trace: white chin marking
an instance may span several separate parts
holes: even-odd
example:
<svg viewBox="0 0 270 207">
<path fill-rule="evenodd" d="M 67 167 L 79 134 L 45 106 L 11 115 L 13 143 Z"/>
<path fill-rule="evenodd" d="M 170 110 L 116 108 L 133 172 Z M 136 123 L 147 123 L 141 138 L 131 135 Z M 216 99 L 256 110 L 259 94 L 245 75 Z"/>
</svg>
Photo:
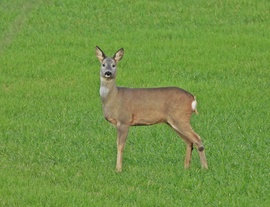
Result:
<svg viewBox="0 0 270 207">
<path fill-rule="evenodd" d="M 191 105 L 192 106 L 192 110 L 195 111 L 197 106 L 197 102 L 198 101 L 194 100 Z"/>
<path fill-rule="evenodd" d="M 100 88 L 100 96 L 102 97 L 106 97 L 107 96 L 109 92 L 109 88 L 102 86 Z"/>
</svg>

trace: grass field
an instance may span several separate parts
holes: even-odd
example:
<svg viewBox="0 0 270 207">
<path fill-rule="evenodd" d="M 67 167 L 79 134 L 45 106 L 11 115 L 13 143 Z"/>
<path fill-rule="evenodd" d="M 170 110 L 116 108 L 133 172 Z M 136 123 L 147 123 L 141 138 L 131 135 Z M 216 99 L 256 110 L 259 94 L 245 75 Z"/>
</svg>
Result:
<svg viewBox="0 0 270 207">
<path fill-rule="evenodd" d="M 47 0 L 31 1 L 1 0 L 0 5 L 0 206 L 266 206 L 270 205 L 270 152 L 269 148 L 270 114 L 269 110 L 270 78 L 269 66 L 270 54 L 270 3 L 266 0 L 227 0 L 223 1 L 209 0 L 196 1 L 192 0 L 146 1 L 137 1 L 131 2 L 122 0 L 108 1 L 104 0 L 96 1 Z M 115 173 L 116 151 L 116 130 L 103 118 L 99 96 L 99 63 L 95 56 L 94 49 L 96 45 L 100 46 L 106 54 L 111 55 L 121 47 L 125 47 L 125 55 L 118 66 L 118 85 L 134 87 L 178 86 L 186 89 L 197 96 L 199 115 L 192 118 L 192 124 L 195 130 L 203 139 L 210 170 L 201 170 L 197 150 L 194 151 L 190 170 L 184 170 L 185 143 L 166 125 L 131 128 L 124 155 L 123 173 Z"/>
</svg>

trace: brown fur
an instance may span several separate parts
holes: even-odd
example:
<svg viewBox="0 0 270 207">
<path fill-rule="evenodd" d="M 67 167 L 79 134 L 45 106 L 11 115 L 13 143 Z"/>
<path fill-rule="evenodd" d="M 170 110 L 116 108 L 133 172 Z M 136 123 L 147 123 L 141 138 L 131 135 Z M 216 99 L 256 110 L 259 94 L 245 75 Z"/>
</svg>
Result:
<svg viewBox="0 0 270 207">
<path fill-rule="evenodd" d="M 189 168 L 193 146 L 194 143 L 198 150 L 201 162 L 202 168 L 208 168 L 203 145 L 200 136 L 194 132 L 190 124 L 190 119 L 193 112 L 197 113 L 196 109 L 192 109 L 192 102 L 196 99 L 193 95 L 182 89 L 175 87 L 153 88 L 133 88 L 117 87 L 115 82 L 116 74 L 116 65 L 122 58 L 124 53 L 123 49 L 118 50 L 112 58 L 108 58 L 99 47 L 96 47 L 96 55 L 101 64 L 100 78 L 101 82 L 100 95 L 101 93 L 102 106 L 104 115 L 107 121 L 116 126 L 117 130 L 117 158 L 116 171 L 122 171 L 122 160 L 124 148 L 126 141 L 129 127 L 132 126 L 151 125 L 159 123 L 166 123 L 175 130 L 178 135 L 186 142 L 186 156 L 184 164 L 185 168 Z"/>
</svg>

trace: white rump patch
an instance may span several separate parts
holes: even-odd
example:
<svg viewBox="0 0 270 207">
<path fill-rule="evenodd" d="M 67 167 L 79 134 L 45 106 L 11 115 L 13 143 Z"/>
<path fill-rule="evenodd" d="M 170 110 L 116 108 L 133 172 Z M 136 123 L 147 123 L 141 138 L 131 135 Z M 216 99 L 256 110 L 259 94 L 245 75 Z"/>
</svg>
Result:
<svg viewBox="0 0 270 207">
<path fill-rule="evenodd" d="M 192 106 L 192 110 L 195 111 L 196 111 L 197 103 L 197 102 L 198 101 L 194 100 L 191 105 Z"/>
<path fill-rule="evenodd" d="M 107 96 L 109 92 L 109 88 L 102 86 L 100 88 L 100 96 L 102 97 L 106 97 Z"/>
</svg>

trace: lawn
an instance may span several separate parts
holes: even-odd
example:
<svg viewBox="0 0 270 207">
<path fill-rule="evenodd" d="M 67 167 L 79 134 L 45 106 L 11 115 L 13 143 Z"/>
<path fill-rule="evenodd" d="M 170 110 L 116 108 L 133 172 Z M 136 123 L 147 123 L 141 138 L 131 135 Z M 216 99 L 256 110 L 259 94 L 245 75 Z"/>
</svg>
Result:
<svg viewBox="0 0 270 207">
<path fill-rule="evenodd" d="M 263 206 L 270 206 L 270 155 L 269 148 L 270 114 L 269 110 L 270 78 L 269 66 L 270 54 L 270 4 L 268 0 L 186 1 L 133 1 L 117 0 L 113 1 L 31 0 L 20 1 L 12 0 L 1 0 L 0 5 L 0 206 Z M 124 155 L 123 173 L 115 173 L 116 153 L 116 130 L 103 118 L 99 93 L 99 63 L 94 53 L 96 45 L 100 46 L 106 54 L 111 55 L 123 46 L 125 54 L 118 66 L 117 84 L 122 86 L 139 87 L 177 86 L 186 89 L 197 97 L 199 115 L 194 115 L 192 119 L 193 128 L 203 138 L 209 170 L 201 170 L 198 153 L 194 150 L 190 169 L 184 170 L 185 144 L 167 125 L 157 125 L 149 127 L 131 127 Z"/>
</svg>

